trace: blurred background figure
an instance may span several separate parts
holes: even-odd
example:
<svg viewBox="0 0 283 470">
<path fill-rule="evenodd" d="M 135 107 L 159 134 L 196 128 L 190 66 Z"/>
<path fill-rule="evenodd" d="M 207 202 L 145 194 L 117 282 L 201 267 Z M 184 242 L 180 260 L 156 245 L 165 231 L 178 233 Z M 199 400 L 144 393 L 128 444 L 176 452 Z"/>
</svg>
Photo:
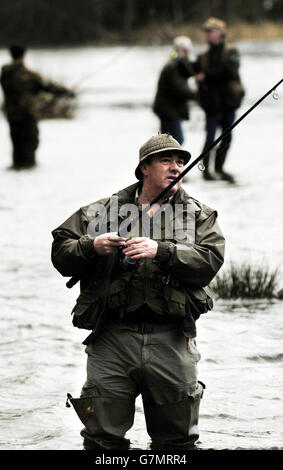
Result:
<svg viewBox="0 0 283 470">
<path fill-rule="evenodd" d="M 29 168 L 35 166 L 36 162 L 35 153 L 39 143 L 38 119 L 36 111 L 36 100 L 39 93 L 45 91 L 59 96 L 65 94 L 72 95 L 72 91 L 64 87 L 51 82 L 44 81 L 40 75 L 28 69 L 24 64 L 25 48 L 20 45 L 13 45 L 9 48 L 12 59 L 11 63 L 2 67 L 1 82 L 4 94 L 4 111 L 9 124 L 11 137 L 13 148 L 13 161 L 12 168 L 16 169 Z"/>
<path fill-rule="evenodd" d="M 209 49 L 204 53 L 199 55 L 196 62 L 196 78 L 199 88 L 199 94 L 200 104 L 205 112 L 206 118 L 206 138 L 203 150 L 213 143 L 216 133 L 219 127 L 223 131 L 233 124 L 235 117 L 235 111 L 240 105 L 244 94 L 244 90 L 241 83 L 239 75 L 239 54 L 236 48 L 231 46 L 226 43 L 226 23 L 219 19 L 210 17 L 203 25 Z M 223 167 L 231 142 L 232 136 L 231 131 L 221 142 L 216 150 L 215 159 L 215 176 L 210 173 L 210 157 L 212 152 L 208 153 L 204 158 L 203 162 L 205 166 L 203 176 L 206 180 L 221 179 L 231 182 L 235 181 L 232 175 L 224 171 Z"/>
<path fill-rule="evenodd" d="M 189 59 L 192 49 L 192 44 L 190 38 L 186 36 L 177 36 L 173 42 L 173 51 L 169 60 L 162 69 L 159 77 L 156 94 L 153 105 L 153 110 L 160 120 L 160 129 L 161 133 L 166 133 L 171 134 L 181 145 L 184 141 L 184 137 L 182 127 L 182 120 L 189 120 L 189 115 L 188 100 L 196 99 L 196 93 L 188 86 L 188 78 L 194 75 L 194 71 L 193 66 Z"/>
</svg>

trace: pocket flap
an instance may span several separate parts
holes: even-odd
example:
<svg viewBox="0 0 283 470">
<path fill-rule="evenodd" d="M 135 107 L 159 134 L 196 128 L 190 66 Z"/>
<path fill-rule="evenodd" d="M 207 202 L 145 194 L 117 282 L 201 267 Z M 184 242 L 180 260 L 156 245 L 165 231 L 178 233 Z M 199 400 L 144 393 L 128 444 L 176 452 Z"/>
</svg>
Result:
<svg viewBox="0 0 283 470">
<path fill-rule="evenodd" d="M 184 292 L 181 291 L 173 288 L 172 287 L 168 287 L 164 289 L 164 295 L 166 300 L 169 301 L 167 300 L 173 301 L 180 304 L 185 304 L 186 302 L 186 298 Z"/>
<path fill-rule="evenodd" d="M 202 301 L 206 300 L 211 297 L 209 295 L 204 288 L 189 288 L 188 291 L 189 291 L 189 295 L 191 295 L 197 299 Z"/>
<path fill-rule="evenodd" d="M 91 305 L 88 303 L 84 304 L 76 304 L 72 311 L 72 314 L 74 314 L 78 316 L 82 315 L 89 307 Z"/>
<path fill-rule="evenodd" d="M 78 315 L 82 315 L 93 302 L 94 300 L 93 296 L 84 292 L 82 293 L 81 293 L 77 299 L 76 303 L 71 313 L 74 314 Z"/>
<path fill-rule="evenodd" d="M 108 295 L 116 294 L 125 290 L 125 281 L 120 279 L 116 279 L 118 280 L 114 280 L 110 285 Z"/>
</svg>

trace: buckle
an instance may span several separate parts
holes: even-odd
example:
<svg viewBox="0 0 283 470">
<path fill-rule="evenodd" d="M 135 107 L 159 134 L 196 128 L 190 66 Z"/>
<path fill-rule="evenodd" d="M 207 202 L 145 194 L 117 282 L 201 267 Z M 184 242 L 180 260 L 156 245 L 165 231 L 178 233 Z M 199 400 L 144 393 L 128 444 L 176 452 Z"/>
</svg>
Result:
<svg viewBox="0 0 283 470">
<path fill-rule="evenodd" d="M 162 283 L 167 286 L 168 284 L 169 286 L 170 280 L 170 273 L 166 275 L 163 275 L 161 278 Z"/>
<path fill-rule="evenodd" d="M 152 324 L 148 324 L 143 322 L 138 324 L 138 333 L 143 334 L 148 334 L 153 333 L 154 329 L 154 326 Z"/>
</svg>

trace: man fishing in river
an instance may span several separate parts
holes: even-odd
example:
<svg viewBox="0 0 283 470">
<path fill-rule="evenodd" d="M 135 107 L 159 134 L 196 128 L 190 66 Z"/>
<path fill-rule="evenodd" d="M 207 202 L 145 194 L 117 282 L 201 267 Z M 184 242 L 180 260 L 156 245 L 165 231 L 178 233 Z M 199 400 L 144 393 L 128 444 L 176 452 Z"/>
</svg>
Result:
<svg viewBox="0 0 283 470">
<path fill-rule="evenodd" d="M 126 449 L 131 445 L 125 434 L 133 426 L 136 397 L 142 395 L 147 431 L 151 439 L 151 449 L 191 449 L 199 438 L 198 426 L 199 408 L 204 386 L 198 379 L 197 366 L 200 356 L 196 344 L 196 319 L 212 308 L 212 300 L 205 289 L 223 264 L 225 242 L 217 221 L 217 212 L 188 195 L 181 186 L 181 178 L 174 186 L 174 181 L 181 173 L 191 156 L 170 134 L 157 134 L 140 147 L 139 162 L 135 171 L 138 182 L 121 190 L 113 196 L 81 208 L 61 225 L 53 231 L 52 261 L 56 269 L 64 276 L 73 276 L 80 279 L 81 293 L 73 310 L 73 325 L 93 331 L 85 340 L 87 358 L 87 378 L 79 398 L 68 397 L 85 427 L 81 432 L 86 449 Z M 172 183 L 173 187 L 161 198 L 157 198 Z M 129 212 L 134 212 L 134 217 L 127 219 Z M 156 197 L 159 203 L 150 204 Z M 131 220 L 131 232 L 127 229 Z"/>
<path fill-rule="evenodd" d="M 25 47 L 21 45 L 12 45 L 9 50 L 12 58 L 12 62 L 3 66 L 1 72 L 1 83 L 4 95 L 4 110 L 8 121 L 13 149 L 12 156 L 13 163 L 11 167 L 15 170 L 33 168 L 36 164 L 36 153 L 39 143 L 38 117 L 36 109 L 36 105 L 38 98 L 40 92 L 47 92 L 54 96 L 74 96 L 74 92 L 65 87 L 50 81 L 45 80 L 37 73 L 27 68 L 24 62 L 26 51 Z"/>
</svg>

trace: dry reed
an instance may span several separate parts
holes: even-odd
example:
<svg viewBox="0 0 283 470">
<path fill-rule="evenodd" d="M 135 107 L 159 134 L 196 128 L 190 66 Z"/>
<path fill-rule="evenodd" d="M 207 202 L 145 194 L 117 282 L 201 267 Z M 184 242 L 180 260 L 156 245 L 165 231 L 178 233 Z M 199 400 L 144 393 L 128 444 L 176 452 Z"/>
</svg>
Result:
<svg viewBox="0 0 283 470">
<path fill-rule="evenodd" d="M 268 266 L 261 264 L 253 265 L 247 262 L 237 263 L 231 262 L 228 268 L 217 275 L 210 285 L 211 289 L 217 297 L 225 299 L 250 298 L 256 299 L 269 298 L 277 298 L 276 290 L 278 286 L 279 278 L 279 269 L 270 270 Z"/>
</svg>

